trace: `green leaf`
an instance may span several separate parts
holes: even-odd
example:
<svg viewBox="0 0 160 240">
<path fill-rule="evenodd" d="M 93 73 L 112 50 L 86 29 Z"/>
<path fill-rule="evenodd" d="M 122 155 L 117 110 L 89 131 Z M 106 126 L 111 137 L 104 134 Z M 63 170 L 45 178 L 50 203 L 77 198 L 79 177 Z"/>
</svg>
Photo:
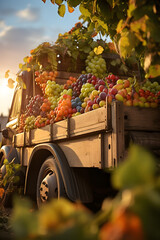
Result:
<svg viewBox="0 0 160 240">
<path fill-rule="evenodd" d="M 123 25 L 124 23 L 125 22 L 121 19 L 118 24 L 116 29 L 118 34 L 119 33 L 120 33 Z"/>
<path fill-rule="evenodd" d="M 138 40 L 134 34 L 134 33 L 127 31 L 125 31 L 121 33 L 121 37 L 119 41 L 119 45 L 120 55 L 125 58 L 131 54 L 136 46 L 138 42 Z"/>
<path fill-rule="evenodd" d="M 114 186 L 119 189 L 131 189 L 138 186 L 144 186 L 149 184 L 153 182 L 154 180 L 154 176 L 156 167 L 155 164 L 153 156 L 148 152 L 141 147 L 140 146 L 132 145 L 129 150 L 127 159 L 115 170 L 112 177 L 112 181 Z"/>
<path fill-rule="evenodd" d="M 73 7 L 75 7 L 79 5 L 82 1 L 83 0 L 75 0 L 77 1 L 73 0 L 68 0 L 68 4 Z"/>
<path fill-rule="evenodd" d="M 19 65 L 20 70 L 21 68 L 22 70 L 23 65 L 21 62 Z"/>
<path fill-rule="evenodd" d="M 18 76 L 16 79 L 16 80 L 23 89 L 26 89 L 26 86 L 21 77 Z"/>
<path fill-rule="evenodd" d="M 82 3 L 79 8 L 80 12 L 86 17 L 90 17 L 91 15 L 91 14 L 83 5 Z"/>
<path fill-rule="evenodd" d="M 27 63 L 28 59 L 28 56 L 23 58 L 24 63 Z"/>
<path fill-rule="evenodd" d="M 55 0 L 55 2 L 57 5 L 61 5 L 63 2 L 63 0 Z"/>
<path fill-rule="evenodd" d="M 58 9 L 58 14 L 62 17 L 64 17 L 66 9 L 66 8 L 64 4 L 63 4 L 59 6 Z"/>
<path fill-rule="evenodd" d="M 151 65 L 149 68 L 149 69 L 148 73 L 150 78 L 154 78 L 160 76 L 160 64 L 155 64 L 157 65 Z"/>
</svg>

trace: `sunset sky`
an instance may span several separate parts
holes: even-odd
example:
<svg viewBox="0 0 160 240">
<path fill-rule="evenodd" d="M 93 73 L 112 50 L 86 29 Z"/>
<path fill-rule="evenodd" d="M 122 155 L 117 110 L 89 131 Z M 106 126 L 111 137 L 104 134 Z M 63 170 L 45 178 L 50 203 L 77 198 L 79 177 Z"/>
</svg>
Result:
<svg viewBox="0 0 160 240">
<path fill-rule="evenodd" d="M 78 20 L 80 14 L 78 8 L 72 13 L 67 12 L 63 18 L 58 15 L 57 10 L 57 5 L 53 5 L 49 0 L 44 4 L 42 0 L 0 0 L 0 114 L 8 115 L 8 110 L 10 106 L 12 98 L 13 91 L 7 87 L 7 81 L 8 80 L 4 79 L 6 70 L 10 70 L 10 76 L 14 79 L 16 78 L 16 74 L 19 69 L 19 63 L 23 62 L 24 57 L 30 54 L 30 50 L 36 47 L 41 43 L 45 41 L 49 41 L 50 43 L 54 43 L 57 38 L 59 33 L 63 33 L 70 30 Z"/>
</svg>

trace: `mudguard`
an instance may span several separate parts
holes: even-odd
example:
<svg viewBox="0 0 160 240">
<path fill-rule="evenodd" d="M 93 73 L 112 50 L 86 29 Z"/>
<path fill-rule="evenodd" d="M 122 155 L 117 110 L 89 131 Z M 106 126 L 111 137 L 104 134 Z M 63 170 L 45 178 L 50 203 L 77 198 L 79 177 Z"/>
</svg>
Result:
<svg viewBox="0 0 160 240">
<path fill-rule="evenodd" d="M 4 145 L 0 150 L 0 165 L 2 173 L 2 176 L 4 176 L 6 172 L 5 165 L 3 165 L 4 158 L 5 159 L 6 159 L 10 162 L 14 159 L 15 159 L 14 162 L 16 163 L 20 163 L 20 160 L 19 155 L 16 149 L 17 148 L 12 147 L 14 146 L 8 145 Z"/>
<path fill-rule="evenodd" d="M 66 192 L 70 200 L 74 201 L 79 200 L 83 202 L 90 202 L 92 198 L 92 197 L 88 188 L 87 190 L 87 183 L 85 187 L 84 188 L 84 184 L 79 184 L 77 180 L 75 177 L 71 167 L 69 166 L 68 162 L 64 153 L 58 145 L 53 143 L 43 143 L 45 144 L 40 144 L 36 146 L 34 148 L 30 157 L 29 162 L 27 169 L 26 176 L 24 193 L 30 195 L 35 201 L 35 194 L 38 175 L 40 168 L 43 163 L 49 156 L 53 156 L 56 162 L 61 174 L 64 184 Z M 81 189 L 80 185 L 83 185 L 83 187 L 85 191 L 81 191 Z"/>
</svg>

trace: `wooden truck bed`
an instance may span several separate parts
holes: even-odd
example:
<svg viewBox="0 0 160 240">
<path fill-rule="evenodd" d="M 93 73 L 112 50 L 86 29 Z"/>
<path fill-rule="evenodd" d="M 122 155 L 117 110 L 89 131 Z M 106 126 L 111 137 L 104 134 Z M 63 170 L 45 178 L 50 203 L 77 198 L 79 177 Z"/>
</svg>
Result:
<svg viewBox="0 0 160 240">
<path fill-rule="evenodd" d="M 123 105 L 123 103 L 115 101 L 110 105 L 106 105 L 106 107 L 101 108 L 67 119 L 58 122 L 38 129 L 34 129 L 29 132 L 26 132 L 15 135 L 13 142 L 14 146 L 18 148 L 21 156 L 23 155 L 23 162 L 22 164 L 27 166 L 30 156 L 35 145 L 48 142 L 56 142 L 64 152 L 71 167 L 95 167 L 99 168 L 114 167 L 121 161 L 124 159 L 128 145 L 131 140 L 145 146 L 152 147 L 154 149 L 160 149 L 160 109 L 154 109 L 148 108 L 148 109 L 136 107 L 128 107 Z"/>
</svg>

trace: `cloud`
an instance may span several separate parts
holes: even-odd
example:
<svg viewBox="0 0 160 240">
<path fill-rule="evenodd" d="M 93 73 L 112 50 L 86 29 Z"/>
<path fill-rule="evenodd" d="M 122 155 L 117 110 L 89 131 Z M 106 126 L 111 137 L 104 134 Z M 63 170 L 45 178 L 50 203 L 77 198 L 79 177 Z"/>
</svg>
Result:
<svg viewBox="0 0 160 240">
<path fill-rule="evenodd" d="M 32 9 L 29 5 L 28 7 L 22 10 L 20 10 L 16 13 L 16 17 L 17 16 L 22 19 L 24 20 L 31 21 L 37 21 L 35 20 L 39 19 L 40 15 L 40 10 L 37 8 L 32 7 Z"/>
<path fill-rule="evenodd" d="M 5 71 L 9 69 L 10 69 L 12 73 L 17 73 L 19 69 L 19 63 L 23 63 L 23 58 L 28 55 L 30 55 L 30 50 L 36 47 L 40 44 L 45 41 L 51 41 L 50 37 L 45 35 L 45 28 L 42 27 L 38 28 L 29 28 L 25 27 L 25 28 L 21 27 L 17 28 L 18 27 L 13 27 L 9 29 L 2 35 L 1 33 L 0 40 L 0 77 L 4 76 Z M 4 23 L 0 22 L 0 26 L 5 27 L 3 28 L 7 27 Z"/>
<path fill-rule="evenodd" d="M 2 37 L 6 35 L 8 31 L 12 29 L 12 26 L 7 26 L 4 21 L 0 21 L 0 37 Z"/>
</svg>

